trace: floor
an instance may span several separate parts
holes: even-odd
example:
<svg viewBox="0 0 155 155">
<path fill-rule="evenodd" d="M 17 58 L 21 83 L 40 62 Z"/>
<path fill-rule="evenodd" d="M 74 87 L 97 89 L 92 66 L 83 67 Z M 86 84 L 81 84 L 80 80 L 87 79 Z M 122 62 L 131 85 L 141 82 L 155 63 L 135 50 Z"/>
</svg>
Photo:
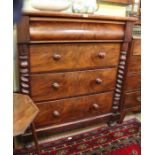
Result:
<svg viewBox="0 0 155 155">
<path fill-rule="evenodd" d="M 79 129 L 71 131 L 60 133 L 61 134 L 50 135 L 39 138 L 39 142 L 40 144 L 46 142 L 56 140 L 56 139 L 68 137 L 70 139 L 71 139 L 73 135 L 89 131 L 99 127 L 103 126 L 103 122 L 102 124 L 99 124 L 86 128 Z M 129 114 L 125 117 L 124 121 L 129 120 L 135 118 L 140 121 L 141 121 L 141 114 L 139 113 L 131 113 Z M 21 148 L 23 147 L 23 143 L 17 139 L 15 139 L 15 147 L 17 148 Z M 24 143 L 24 147 L 28 148 L 32 146 L 33 144 L 33 142 L 28 142 L 30 143 Z M 107 126 L 106 123 L 105 126 Z"/>
</svg>

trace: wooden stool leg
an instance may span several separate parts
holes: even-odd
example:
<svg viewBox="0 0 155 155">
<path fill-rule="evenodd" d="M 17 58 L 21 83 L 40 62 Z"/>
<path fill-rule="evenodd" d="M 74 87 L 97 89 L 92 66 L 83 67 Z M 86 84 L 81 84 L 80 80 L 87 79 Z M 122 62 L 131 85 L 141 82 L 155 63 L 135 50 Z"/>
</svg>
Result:
<svg viewBox="0 0 155 155">
<path fill-rule="evenodd" d="M 34 122 L 32 122 L 31 127 L 34 141 L 36 149 L 38 155 L 41 155 L 41 152 L 39 147 L 37 135 L 35 130 L 35 126 Z"/>
</svg>

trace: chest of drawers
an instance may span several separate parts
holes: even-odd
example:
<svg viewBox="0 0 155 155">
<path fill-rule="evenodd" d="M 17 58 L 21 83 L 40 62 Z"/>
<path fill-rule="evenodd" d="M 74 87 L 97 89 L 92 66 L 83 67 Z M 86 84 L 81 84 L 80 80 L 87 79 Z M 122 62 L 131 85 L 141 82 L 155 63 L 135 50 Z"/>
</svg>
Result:
<svg viewBox="0 0 155 155">
<path fill-rule="evenodd" d="M 41 12 L 28 12 L 23 15 L 21 22 L 17 25 L 18 47 L 19 80 L 21 93 L 28 94 L 34 101 L 40 110 L 35 122 L 38 133 L 46 130 L 54 132 L 63 131 L 70 129 L 87 126 L 91 124 L 107 121 L 111 121 L 118 120 L 120 116 L 119 106 L 125 69 L 126 64 L 126 60 L 129 44 L 131 40 L 131 33 L 133 22 L 136 20 L 133 18 L 113 17 L 94 15 L 72 14 Z"/>
</svg>

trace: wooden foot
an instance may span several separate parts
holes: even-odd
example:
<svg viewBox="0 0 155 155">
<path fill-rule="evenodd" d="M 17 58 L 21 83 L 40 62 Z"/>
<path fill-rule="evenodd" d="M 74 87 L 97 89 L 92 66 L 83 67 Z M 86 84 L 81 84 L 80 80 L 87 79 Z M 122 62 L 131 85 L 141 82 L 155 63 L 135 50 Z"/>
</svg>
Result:
<svg viewBox="0 0 155 155">
<path fill-rule="evenodd" d="M 126 113 L 127 112 L 121 112 L 121 116 L 118 122 L 120 125 L 122 123 L 125 117 Z"/>
</svg>

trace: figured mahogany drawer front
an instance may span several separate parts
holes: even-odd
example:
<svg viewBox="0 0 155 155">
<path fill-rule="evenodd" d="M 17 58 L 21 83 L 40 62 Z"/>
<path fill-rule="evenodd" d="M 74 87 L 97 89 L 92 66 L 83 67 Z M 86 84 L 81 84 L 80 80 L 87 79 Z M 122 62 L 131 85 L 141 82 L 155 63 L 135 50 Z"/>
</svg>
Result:
<svg viewBox="0 0 155 155">
<path fill-rule="evenodd" d="M 141 95 L 140 91 L 135 91 L 137 92 L 125 93 L 124 110 L 125 109 L 126 109 L 138 106 L 141 104 Z"/>
<path fill-rule="evenodd" d="M 42 74 L 32 75 L 31 78 L 31 97 L 32 97 L 34 101 L 39 101 L 55 99 L 67 97 L 76 96 L 80 95 L 85 94 L 100 92 L 114 89 L 117 70 L 116 68 L 112 68 L 110 69 L 104 69 L 90 70 L 84 71 L 70 72 L 60 73 Z"/>
<path fill-rule="evenodd" d="M 141 39 L 134 39 L 133 42 L 133 55 L 141 55 Z"/>
<path fill-rule="evenodd" d="M 40 112 L 35 120 L 36 126 L 39 127 L 45 126 L 47 125 L 51 125 L 69 122 L 79 120 L 81 119 L 95 116 L 111 112 L 113 92 L 109 92 L 107 93 L 103 93 L 95 95 L 91 95 L 82 97 L 78 97 L 74 98 L 59 100 L 49 102 L 45 102 L 38 104 L 37 105 L 37 106 L 40 110 Z"/>
<path fill-rule="evenodd" d="M 141 72 L 141 57 L 139 56 L 131 56 L 129 59 L 128 72 Z"/>
<path fill-rule="evenodd" d="M 140 89 L 141 87 L 141 77 L 140 73 L 138 74 L 129 74 L 127 75 L 126 86 L 126 91 Z"/>
<path fill-rule="evenodd" d="M 30 40 L 33 41 L 55 41 L 76 40 L 123 40 L 124 36 L 124 23 L 116 22 L 103 23 L 93 22 L 82 22 L 82 19 L 79 23 L 79 20 L 73 20 L 69 21 L 65 20 L 63 22 L 63 18 L 60 22 L 58 19 L 44 18 L 35 18 L 34 21 L 32 17 L 30 23 Z"/>
<path fill-rule="evenodd" d="M 118 64 L 119 58 L 120 48 L 120 44 L 118 43 L 105 43 L 107 44 L 101 43 L 82 43 L 70 44 L 66 43 L 68 44 L 38 44 L 30 46 L 30 58 L 31 72 L 44 72 L 61 70 L 66 69 L 68 70 L 71 69 L 92 68 L 104 66 L 113 66 Z"/>
</svg>

